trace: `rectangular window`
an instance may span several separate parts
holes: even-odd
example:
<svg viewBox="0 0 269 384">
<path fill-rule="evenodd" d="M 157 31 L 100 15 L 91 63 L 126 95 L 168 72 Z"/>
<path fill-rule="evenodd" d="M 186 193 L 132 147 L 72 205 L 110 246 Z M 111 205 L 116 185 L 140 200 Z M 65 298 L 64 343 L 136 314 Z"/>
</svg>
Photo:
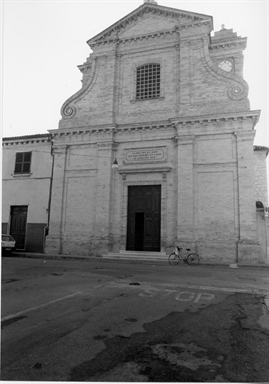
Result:
<svg viewBox="0 0 269 384">
<path fill-rule="evenodd" d="M 160 64 L 149 64 L 138 67 L 136 73 L 136 99 L 140 100 L 147 99 L 151 99 L 160 97 Z"/>
<path fill-rule="evenodd" d="M 16 153 L 16 157 L 14 174 L 19 174 L 30 173 L 31 159 L 31 152 L 18 152 L 20 153 Z"/>
</svg>

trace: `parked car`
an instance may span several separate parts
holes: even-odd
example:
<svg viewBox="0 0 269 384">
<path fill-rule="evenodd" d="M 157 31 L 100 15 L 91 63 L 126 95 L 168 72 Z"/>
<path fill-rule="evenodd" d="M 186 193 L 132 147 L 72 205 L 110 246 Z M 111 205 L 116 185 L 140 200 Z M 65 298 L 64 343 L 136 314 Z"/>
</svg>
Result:
<svg viewBox="0 0 269 384">
<path fill-rule="evenodd" d="M 13 250 L 14 252 L 16 245 L 16 243 L 14 239 L 11 235 L 3 234 L 2 235 L 1 244 L 2 250 L 2 254 L 7 253 L 12 253 Z"/>
</svg>

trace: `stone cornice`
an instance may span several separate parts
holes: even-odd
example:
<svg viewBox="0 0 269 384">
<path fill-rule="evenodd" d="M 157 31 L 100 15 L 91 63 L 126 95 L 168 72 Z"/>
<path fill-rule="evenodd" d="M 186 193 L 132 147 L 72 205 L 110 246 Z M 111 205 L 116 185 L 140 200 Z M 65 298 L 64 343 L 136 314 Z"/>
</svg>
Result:
<svg viewBox="0 0 269 384">
<path fill-rule="evenodd" d="M 2 146 L 24 145 L 28 144 L 27 145 L 50 142 L 51 138 L 51 135 L 49 134 L 39 134 L 35 135 L 10 137 L 7 137 L 2 139 Z"/>
<path fill-rule="evenodd" d="M 192 28 L 197 26 L 200 27 L 203 25 L 209 25 L 209 21 L 200 21 L 198 22 L 189 24 L 176 27 L 176 28 L 169 30 L 160 31 L 142 35 L 138 35 L 130 37 L 124 38 L 114 37 L 116 38 L 110 39 L 104 39 L 91 43 L 91 48 L 102 45 L 114 43 L 112 44 L 124 44 L 132 42 L 140 41 L 157 38 L 161 38 L 168 35 L 178 34 L 179 35 L 181 30 Z"/>
<path fill-rule="evenodd" d="M 157 123 L 149 124 L 143 123 L 139 125 L 120 126 L 119 125 L 116 131 L 117 133 L 120 132 L 128 132 L 137 131 L 154 130 L 158 130 L 163 129 L 170 128 L 173 126 L 169 123 Z"/>
<path fill-rule="evenodd" d="M 78 66 L 79 70 L 83 73 L 88 71 L 89 70 L 93 69 L 92 68 L 92 63 L 88 62 L 83 63 L 85 64 L 79 65 Z"/>
<path fill-rule="evenodd" d="M 222 29 L 220 31 L 216 31 L 212 37 L 211 36 L 211 40 L 210 49 L 219 48 L 229 48 L 234 47 L 238 45 L 243 45 L 242 50 L 246 48 L 247 42 L 247 38 L 245 37 L 243 38 L 239 36 L 238 37 L 236 32 L 233 32 L 233 29 L 226 29 L 224 25 L 222 25 Z"/>
<path fill-rule="evenodd" d="M 143 131 L 157 130 L 173 128 L 178 125 L 190 125 L 210 123 L 215 123 L 232 121 L 249 120 L 253 121 L 255 126 L 259 120 L 260 112 L 258 109 L 253 111 L 243 112 L 234 112 L 222 114 L 212 115 L 205 115 L 181 117 L 172 118 L 168 121 L 136 124 L 120 125 L 110 125 L 90 127 L 82 127 L 74 129 L 62 129 L 50 130 L 51 137 L 70 136 L 75 135 L 103 133 L 113 133 Z"/>
<path fill-rule="evenodd" d="M 120 174 L 139 173 L 154 173 L 159 172 L 163 173 L 166 172 L 170 172 L 172 168 L 168 166 L 155 166 L 155 167 L 151 165 L 150 167 L 143 167 L 142 169 L 141 164 L 140 166 L 136 166 L 128 168 L 122 167 L 118 169 L 118 171 Z"/>
<path fill-rule="evenodd" d="M 106 133 L 112 132 L 116 129 L 112 127 L 96 127 L 92 128 L 78 128 L 72 129 L 54 130 L 50 131 L 53 139 L 54 137 L 78 135 L 86 134 L 103 133 L 108 132 Z"/>
<path fill-rule="evenodd" d="M 266 158 L 269 152 L 269 147 L 264 146 L 260 146 L 254 145 L 253 147 L 254 151 L 262 151 L 266 152 Z"/>
<path fill-rule="evenodd" d="M 214 49 L 227 48 L 231 48 L 237 46 L 242 46 L 243 49 L 245 49 L 247 44 L 247 38 L 238 38 L 238 39 L 231 41 L 223 41 L 211 42 L 209 48 L 209 49 L 213 50 Z"/>
<path fill-rule="evenodd" d="M 74 129 L 62 129 L 50 130 L 51 136 L 52 138 L 58 136 L 68 136 L 86 134 L 105 133 L 114 132 L 114 133 L 146 130 L 156 130 L 168 128 L 172 127 L 171 123 L 167 122 L 162 123 L 153 123 L 149 124 L 145 123 L 137 124 L 123 125 L 125 126 L 115 125 L 98 126 L 92 127 L 82 127 Z"/>
<path fill-rule="evenodd" d="M 192 124 L 190 125 L 198 124 L 211 123 L 226 122 L 231 121 L 246 120 L 250 120 L 254 121 L 254 125 L 258 122 L 260 114 L 260 110 L 254 110 L 256 111 L 240 112 L 233 112 L 230 114 L 228 113 L 215 115 L 193 116 L 189 117 L 177 118 L 170 119 L 171 123 L 174 125 L 187 125 Z"/>
<path fill-rule="evenodd" d="M 144 3 L 144 4 L 106 29 L 97 35 L 87 41 L 87 44 L 92 47 L 92 45 L 97 43 L 100 40 L 106 40 L 114 32 L 117 36 L 120 31 L 131 23 L 136 22 L 138 18 L 142 16 L 146 13 L 150 13 L 164 16 L 165 17 L 189 20 L 195 22 L 209 21 L 211 25 L 212 30 L 213 20 L 211 16 L 189 12 L 167 7 L 157 5 L 157 4 L 148 3 Z"/>
</svg>

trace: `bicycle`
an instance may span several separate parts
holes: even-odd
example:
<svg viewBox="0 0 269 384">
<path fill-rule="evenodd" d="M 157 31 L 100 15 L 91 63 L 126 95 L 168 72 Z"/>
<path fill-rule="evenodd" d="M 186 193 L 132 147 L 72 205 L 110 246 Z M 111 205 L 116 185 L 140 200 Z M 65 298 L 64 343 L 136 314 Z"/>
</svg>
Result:
<svg viewBox="0 0 269 384">
<path fill-rule="evenodd" d="M 186 263 L 193 266 L 194 265 L 198 265 L 199 263 L 199 256 L 195 253 L 190 253 L 190 249 L 185 249 L 185 253 L 184 250 L 184 248 L 176 246 L 174 252 L 169 255 L 168 260 L 170 265 L 176 265 L 180 262 L 178 261 L 181 260 Z"/>
</svg>

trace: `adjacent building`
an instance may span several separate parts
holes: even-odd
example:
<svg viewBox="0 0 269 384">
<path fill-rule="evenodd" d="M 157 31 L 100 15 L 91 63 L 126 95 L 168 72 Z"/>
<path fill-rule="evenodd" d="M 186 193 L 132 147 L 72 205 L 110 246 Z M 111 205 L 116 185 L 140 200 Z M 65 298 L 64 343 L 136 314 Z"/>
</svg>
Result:
<svg viewBox="0 0 269 384">
<path fill-rule="evenodd" d="M 45 238 L 47 231 L 49 218 L 50 194 L 53 160 L 51 152 L 50 134 L 38 134 L 36 135 L 4 138 L 2 144 L 2 153 L 3 157 L 2 172 L 2 233 L 11 234 L 16 241 L 16 246 L 17 250 L 23 250 L 29 252 L 44 252 L 45 248 Z"/>
</svg>

